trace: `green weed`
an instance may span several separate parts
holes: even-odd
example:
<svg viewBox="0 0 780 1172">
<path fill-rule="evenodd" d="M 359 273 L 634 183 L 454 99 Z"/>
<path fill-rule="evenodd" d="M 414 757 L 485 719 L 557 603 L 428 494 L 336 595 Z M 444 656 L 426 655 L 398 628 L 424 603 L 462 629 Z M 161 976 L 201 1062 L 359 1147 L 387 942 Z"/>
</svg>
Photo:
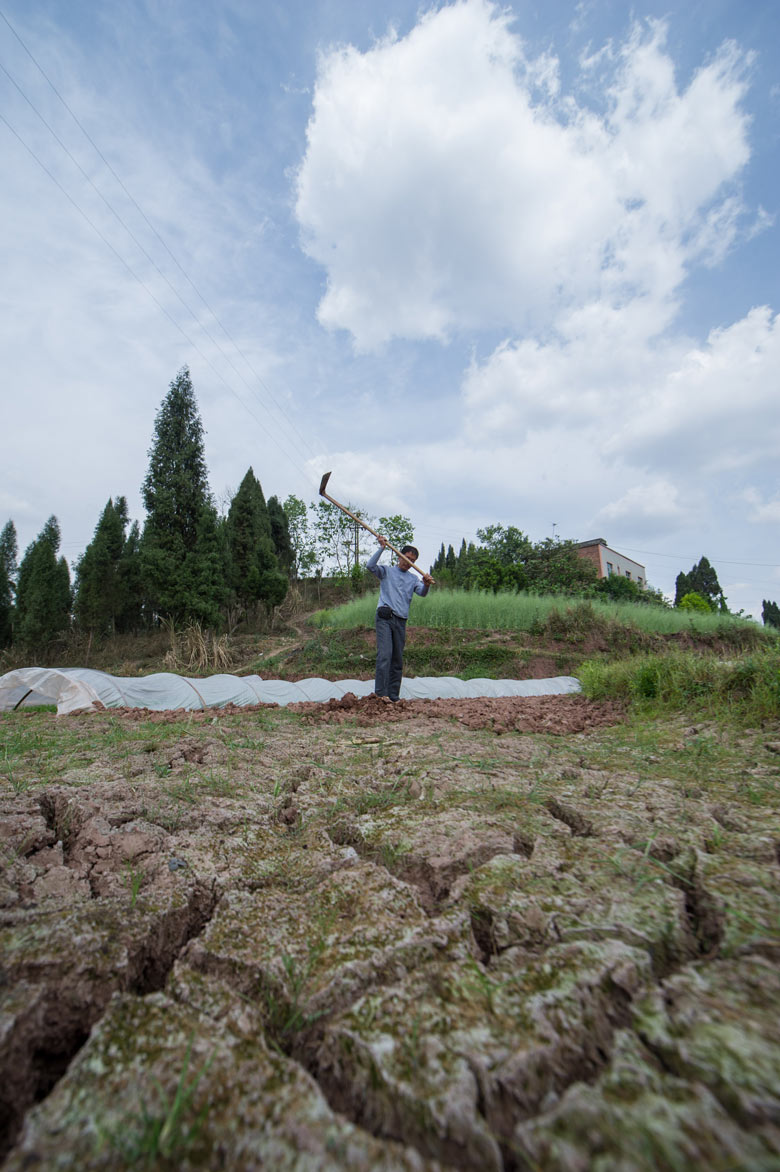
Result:
<svg viewBox="0 0 780 1172">
<path fill-rule="evenodd" d="M 188 777 L 168 787 L 166 791 L 169 797 L 177 801 L 195 805 L 198 800 L 198 795 L 190 777 Z"/>
<path fill-rule="evenodd" d="M 172 1097 L 168 1096 L 157 1079 L 151 1079 L 157 1093 L 158 1103 L 151 1111 L 143 1102 L 139 1112 L 130 1117 L 126 1125 L 110 1134 L 108 1138 L 112 1148 L 129 1164 L 152 1169 L 161 1160 L 180 1159 L 193 1144 L 202 1126 L 208 1107 L 206 1103 L 189 1123 L 186 1118 L 192 1114 L 194 1096 L 200 1081 L 211 1065 L 211 1058 L 188 1084 L 187 1079 L 192 1047 L 192 1038 L 187 1049 L 181 1073 Z"/>
<path fill-rule="evenodd" d="M 233 796 L 236 792 L 236 787 L 229 774 L 216 773 L 212 769 L 209 773 L 197 772 L 196 776 L 200 779 L 199 790 L 217 796 Z"/>
<path fill-rule="evenodd" d="M 13 769 L 8 769 L 6 775 L 13 792 L 19 794 L 25 792 L 29 789 L 32 783 L 32 779 L 21 776 L 15 773 Z"/>
<path fill-rule="evenodd" d="M 402 841 L 395 843 L 387 841 L 383 841 L 379 850 L 378 860 L 391 874 L 397 870 L 403 859 L 409 852 L 410 846 L 406 841 Z"/>
<path fill-rule="evenodd" d="M 133 868 L 131 864 L 127 862 L 126 867 L 126 884 L 131 896 L 130 908 L 135 908 L 138 894 L 142 885 L 144 876 L 142 872 Z"/>
<path fill-rule="evenodd" d="M 394 786 L 377 792 L 372 790 L 360 791 L 353 796 L 344 799 L 343 807 L 358 815 L 389 809 L 405 803 L 410 800 L 408 791 L 406 787 Z"/>
<path fill-rule="evenodd" d="M 327 939 L 336 917 L 336 909 L 330 909 L 316 919 L 314 932 L 308 942 L 305 960 L 299 962 L 289 954 L 283 954 L 282 963 L 286 978 L 286 994 L 280 994 L 268 985 L 262 989 L 266 1020 L 272 1040 L 281 1048 L 290 1041 L 291 1036 L 312 1025 L 322 1014 L 306 1014 L 302 1004 L 305 989 L 315 968 L 327 945 Z"/>
</svg>

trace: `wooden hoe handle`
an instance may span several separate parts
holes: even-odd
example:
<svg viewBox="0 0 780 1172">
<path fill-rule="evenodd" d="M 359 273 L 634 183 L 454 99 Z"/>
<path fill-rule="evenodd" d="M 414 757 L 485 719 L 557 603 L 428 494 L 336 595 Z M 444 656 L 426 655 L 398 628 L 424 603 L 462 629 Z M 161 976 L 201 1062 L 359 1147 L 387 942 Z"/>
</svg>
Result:
<svg viewBox="0 0 780 1172">
<path fill-rule="evenodd" d="M 378 539 L 380 535 L 363 520 L 327 493 L 326 488 L 332 472 L 327 472 L 322 478 L 319 491 L 319 494 L 338 508 L 358 524 Z M 399 557 L 405 557 L 402 553 L 392 545 L 385 539 L 387 547 Z M 417 566 L 414 562 L 410 562 L 410 567 L 423 577 L 425 576 L 425 572 Z"/>
</svg>

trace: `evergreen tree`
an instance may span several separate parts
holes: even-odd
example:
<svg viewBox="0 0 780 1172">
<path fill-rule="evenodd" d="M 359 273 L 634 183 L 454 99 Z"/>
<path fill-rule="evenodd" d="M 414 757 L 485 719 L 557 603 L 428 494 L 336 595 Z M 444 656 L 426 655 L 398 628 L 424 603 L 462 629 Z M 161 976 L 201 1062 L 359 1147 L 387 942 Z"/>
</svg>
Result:
<svg viewBox="0 0 780 1172">
<path fill-rule="evenodd" d="M 117 575 L 119 584 L 120 608 L 116 616 L 116 628 L 119 633 L 136 633 L 143 625 L 144 620 L 143 609 L 143 577 L 140 551 L 141 539 L 138 522 L 134 520 L 126 537 L 117 569 Z"/>
<path fill-rule="evenodd" d="M 17 572 L 17 564 L 18 546 L 16 530 L 13 521 L 9 520 L 0 534 L 0 648 L 10 645 L 13 638 L 14 595 Z"/>
<path fill-rule="evenodd" d="M 470 585 L 471 572 L 477 553 L 477 548 L 474 542 L 470 542 L 467 544 L 465 539 L 463 539 L 457 558 L 456 571 L 455 577 L 457 586 L 468 589 Z"/>
<path fill-rule="evenodd" d="M 14 522 L 10 519 L 0 533 L 0 565 L 4 570 L 13 590 L 18 570 L 17 562 L 18 552 L 18 540 Z"/>
<path fill-rule="evenodd" d="M 74 614 L 79 627 L 86 632 L 101 638 L 114 633 L 123 603 L 123 586 L 119 573 L 119 567 L 124 549 L 127 508 L 125 499 L 119 496 L 116 507 L 112 499 L 107 502 L 96 527 L 94 537 L 77 563 L 74 603 Z"/>
<path fill-rule="evenodd" d="M 175 621 L 185 621 L 212 609 L 213 598 L 199 598 L 198 591 L 209 575 L 200 563 L 202 554 L 197 541 L 208 531 L 201 521 L 204 507 L 213 509 L 204 454 L 203 431 L 188 368 L 184 366 L 173 382 L 156 418 L 148 472 L 142 486 L 142 495 L 147 514 L 140 551 L 144 584 L 150 609 Z"/>
<path fill-rule="evenodd" d="M 681 571 L 677 576 L 675 582 L 675 600 L 674 605 L 678 608 L 683 597 L 691 591 L 689 580 L 689 575 Z"/>
<path fill-rule="evenodd" d="M 293 575 L 294 553 L 286 514 L 280 500 L 275 496 L 271 496 L 267 503 L 267 508 L 271 531 L 271 535 L 279 568 L 289 576 Z"/>
<path fill-rule="evenodd" d="M 776 628 L 780 628 L 780 608 L 776 602 L 768 600 L 763 600 L 762 605 L 762 620 L 764 624 Z"/>
<path fill-rule="evenodd" d="M 57 558 L 60 542 L 60 531 L 57 517 L 51 516 L 36 540 L 27 549 L 20 565 L 16 590 L 16 609 L 15 638 L 29 646 L 40 650 L 69 627 L 71 599 L 70 574 L 65 557 Z"/>
<path fill-rule="evenodd" d="M 228 557 L 225 522 L 219 519 L 215 509 L 210 505 L 204 505 L 199 520 L 196 535 L 197 558 L 194 563 L 194 575 L 187 604 L 188 616 L 206 627 L 213 628 L 219 626 L 221 619 L 221 610 L 228 600 L 229 589 L 226 572 Z"/>
<path fill-rule="evenodd" d="M 443 542 L 436 559 L 431 569 L 432 574 L 441 587 L 454 587 L 456 583 L 456 575 L 457 561 L 452 544 L 447 547 L 446 553 Z"/>
<path fill-rule="evenodd" d="M 270 611 L 284 599 L 287 589 L 287 578 L 279 569 L 273 541 L 271 523 L 261 486 L 250 466 L 231 504 L 226 521 L 230 584 L 240 604 L 249 612 L 254 612 L 260 602 Z"/>
<path fill-rule="evenodd" d="M 4 563 L 0 560 L 0 649 L 10 645 L 13 637 L 13 601 L 12 584 L 6 570 Z"/>
<path fill-rule="evenodd" d="M 681 601 L 684 596 L 691 593 L 696 593 L 707 600 L 712 610 L 719 609 L 726 610 L 726 601 L 719 583 L 716 572 L 706 557 L 702 557 L 698 563 L 694 565 L 688 574 L 682 573 L 678 574 L 676 581 L 675 596 L 675 606 L 680 606 Z"/>
</svg>

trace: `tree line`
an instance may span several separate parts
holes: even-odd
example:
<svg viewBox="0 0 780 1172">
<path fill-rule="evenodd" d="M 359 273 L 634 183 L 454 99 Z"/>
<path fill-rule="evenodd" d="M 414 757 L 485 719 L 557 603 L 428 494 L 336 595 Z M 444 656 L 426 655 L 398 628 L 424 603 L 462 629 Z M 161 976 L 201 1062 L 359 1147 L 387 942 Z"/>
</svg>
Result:
<svg viewBox="0 0 780 1172">
<path fill-rule="evenodd" d="M 125 496 L 110 497 L 101 514 L 91 541 L 75 564 L 73 583 L 66 559 L 59 554 L 61 536 L 57 516 L 50 517 L 17 566 L 17 535 L 11 520 L 0 533 L 0 646 L 16 644 L 39 649 L 72 628 L 98 639 L 117 633 L 133 633 L 166 620 L 176 625 L 194 622 L 216 628 L 241 616 L 273 611 L 286 596 L 293 559 L 286 516 L 276 496 L 266 501 L 260 483 L 250 466 L 224 517 L 219 515 L 208 482 L 202 426 L 188 369 L 184 366 L 175 379 L 156 416 L 148 469 L 141 491 L 147 517 L 143 529 L 129 519 Z"/>
<path fill-rule="evenodd" d="M 194 622 L 211 629 L 233 628 L 241 619 L 260 620 L 284 602 L 291 580 L 329 576 L 351 579 L 357 589 L 365 583 L 363 564 L 370 539 L 363 528 L 326 500 L 306 504 L 293 494 L 282 503 L 275 495 L 266 500 L 259 480 L 250 466 L 224 515 L 219 514 L 209 487 L 202 425 L 188 368 L 184 367 L 173 381 L 155 419 L 148 470 L 141 489 L 146 518 L 143 528 L 130 520 L 125 496 L 110 498 L 101 513 L 92 540 L 74 566 L 74 580 L 60 548 L 61 536 L 57 516 L 51 516 L 18 564 L 18 542 L 13 520 L 0 531 L 0 648 L 14 644 L 40 649 L 72 628 L 99 640 L 114 634 L 135 633 L 166 621 L 178 626 Z M 443 543 L 431 570 L 440 585 L 466 589 L 604 596 L 620 601 L 667 605 L 662 594 L 616 574 L 598 581 L 593 564 L 579 556 L 576 541 L 547 538 L 535 543 L 517 527 L 495 524 L 477 530 L 478 543 L 463 541 L 458 552 Z M 677 576 L 674 606 L 728 612 L 714 568 L 704 556 L 689 572 Z M 413 540 L 412 521 L 399 514 L 376 519 L 349 508 L 398 547 Z M 763 623 L 780 628 L 780 610 L 775 602 L 763 601 Z"/>
<path fill-rule="evenodd" d="M 519 590 L 542 594 L 555 593 L 606 598 L 646 605 L 674 606 L 683 609 L 711 612 L 730 613 L 714 567 L 704 555 L 687 573 L 681 572 L 676 579 L 674 604 L 669 603 L 660 591 L 615 573 L 599 580 L 593 563 L 579 556 L 577 541 L 547 538 L 535 543 L 517 527 L 496 524 L 477 530 L 478 543 L 463 541 L 457 554 L 451 543 L 446 549 L 443 543 L 430 571 L 440 584 L 462 589 L 477 589 L 494 591 Z M 780 628 L 780 609 L 776 603 L 764 599 L 762 613 L 763 624 Z"/>
<path fill-rule="evenodd" d="M 130 520 L 125 496 L 110 497 L 99 517 L 92 540 L 74 566 L 73 581 L 66 559 L 60 553 L 61 534 L 57 516 L 51 516 L 18 564 L 18 543 L 14 521 L 8 521 L 0 534 L 0 645 L 41 649 L 71 629 L 98 641 L 115 634 L 133 634 L 165 622 L 180 627 L 194 622 L 211 629 L 233 629 L 240 620 L 263 621 L 284 601 L 292 580 L 328 575 L 362 584 L 367 534 L 340 510 L 323 499 L 308 505 L 292 494 L 282 503 L 275 495 L 266 500 L 259 480 L 250 466 L 223 516 L 219 513 L 209 486 L 202 427 L 189 370 L 184 366 L 172 383 L 155 419 L 148 469 L 141 490 L 146 516 L 143 528 Z M 363 519 L 385 533 L 394 545 L 412 540 L 412 522 L 400 515 L 375 519 L 365 515 Z"/>
<path fill-rule="evenodd" d="M 432 569 L 438 582 L 456 588 L 490 590 L 495 592 L 508 590 L 588 596 L 603 596 L 618 601 L 666 605 L 661 593 L 650 588 L 644 588 L 631 579 L 614 575 L 598 580 L 595 564 L 580 556 L 577 542 L 573 540 L 547 538 L 535 543 L 517 527 L 495 524 L 477 530 L 478 543 L 463 541 L 457 554 L 452 545 L 441 547 Z"/>
</svg>

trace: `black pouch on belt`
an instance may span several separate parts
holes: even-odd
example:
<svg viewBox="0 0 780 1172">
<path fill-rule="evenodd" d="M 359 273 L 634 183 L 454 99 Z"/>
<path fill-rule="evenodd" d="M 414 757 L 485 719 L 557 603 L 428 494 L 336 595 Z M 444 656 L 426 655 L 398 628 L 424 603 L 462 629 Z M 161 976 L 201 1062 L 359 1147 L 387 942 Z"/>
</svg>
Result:
<svg viewBox="0 0 780 1172">
<path fill-rule="evenodd" d="M 393 615 L 392 609 L 387 606 L 383 605 L 378 607 L 376 613 L 378 617 L 384 620 L 390 620 Z"/>
</svg>

